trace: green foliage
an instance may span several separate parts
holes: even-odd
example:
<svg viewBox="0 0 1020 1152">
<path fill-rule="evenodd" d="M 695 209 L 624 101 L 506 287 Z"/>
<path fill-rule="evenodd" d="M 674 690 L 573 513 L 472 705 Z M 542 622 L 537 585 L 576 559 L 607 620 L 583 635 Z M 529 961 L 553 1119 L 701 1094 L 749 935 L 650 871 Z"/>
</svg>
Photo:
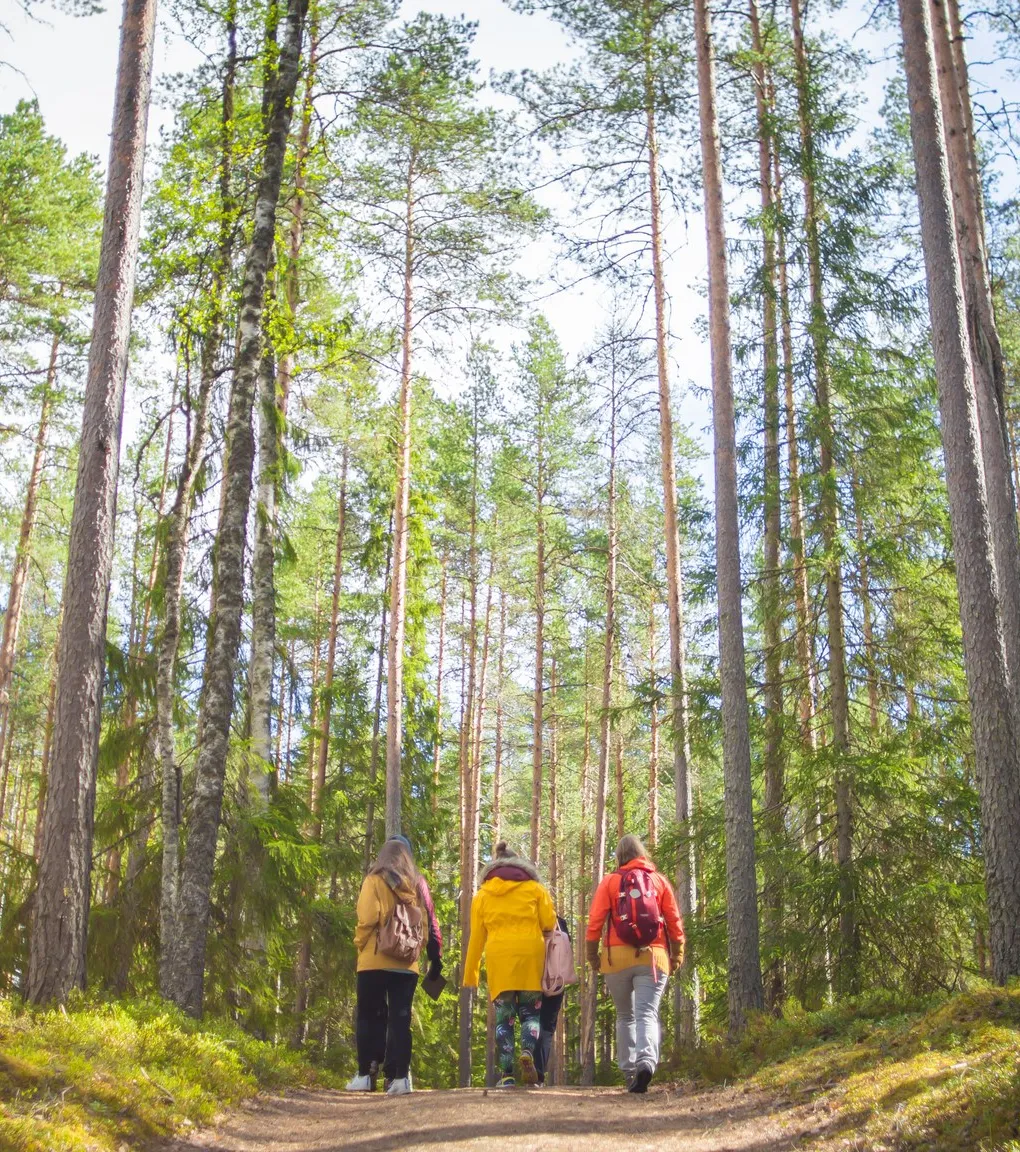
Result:
<svg viewBox="0 0 1020 1152">
<path fill-rule="evenodd" d="M 126 1140 L 148 1140 L 209 1122 L 219 1110 L 261 1091 L 315 1083 L 319 1075 L 287 1048 L 259 1041 L 227 1021 L 209 1021 L 202 1026 L 165 1004 L 142 1000 L 80 1000 L 67 1008 L 44 1011 L 24 1009 L 7 998 L 0 999 L 0 1144 L 14 1152 L 116 1152 Z"/>
</svg>

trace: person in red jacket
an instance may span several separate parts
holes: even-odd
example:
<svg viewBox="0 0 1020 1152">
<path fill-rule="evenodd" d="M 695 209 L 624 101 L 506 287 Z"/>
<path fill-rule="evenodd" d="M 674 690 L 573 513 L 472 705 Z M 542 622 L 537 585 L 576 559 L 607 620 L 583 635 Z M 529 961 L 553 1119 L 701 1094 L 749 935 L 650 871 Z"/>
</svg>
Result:
<svg viewBox="0 0 1020 1152">
<path fill-rule="evenodd" d="M 635 835 L 625 835 L 617 845 L 617 870 L 605 876 L 596 890 L 590 910 L 586 935 L 586 958 L 596 972 L 602 972 L 616 1008 L 617 1060 L 630 1092 L 645 1093 L 658 1063 L 660 1038 L 659 1007 L 669 974 L 683 963 L 685 937 L 680 912 L 671 885 L 648 858 L 643 842 Z M 625 879 L 631 880 L 621 899 L 621 887 Z M 604 936 L 605 948 L 599 951 Z"/>
</svg>

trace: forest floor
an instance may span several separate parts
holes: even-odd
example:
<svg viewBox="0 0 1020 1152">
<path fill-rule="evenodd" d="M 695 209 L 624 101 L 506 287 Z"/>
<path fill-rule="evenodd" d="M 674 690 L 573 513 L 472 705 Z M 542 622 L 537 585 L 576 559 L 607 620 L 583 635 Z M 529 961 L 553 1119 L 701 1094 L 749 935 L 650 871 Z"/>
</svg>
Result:
<svg viewBox="0 0 1020 1152">
<path fill-rule="evenodd" d="M 161 1152 L 427 1152 L 510 1147 L 517 1152 L 620 1152 L 770 1152 L 815 1146 L 814 1138 L 824 1138 L 834 1119 L 823 1103 L 796 1105 L 747 1088 L 680 1089 L 653 1085 L 646 1096 L 629 1095 L 621 1089 L 547 1088 L 543 1089 L 423 1091 L 401 1098 L 311 1090 L 253 1101 L 226 1115 L 215 1127 L 164 1146 Z"/>
</svg>

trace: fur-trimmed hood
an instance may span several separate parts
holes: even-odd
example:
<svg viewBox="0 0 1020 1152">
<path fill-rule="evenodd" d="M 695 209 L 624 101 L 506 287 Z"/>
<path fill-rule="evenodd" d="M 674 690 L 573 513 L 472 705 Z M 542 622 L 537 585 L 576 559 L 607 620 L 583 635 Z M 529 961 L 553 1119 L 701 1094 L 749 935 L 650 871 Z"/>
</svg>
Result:
<svg viewBox="0 0 1020 1152">
<path fill-rule="evenodd" d="M 483 866 L 479 873 L 478 882 L 479 887 L 489 879 L 500 878 L 505 880 L 522 882 L 528 880 L 544 883 L 538 870 L 533 863 L 525 858 L 514 855 L 498 857 Z"/>
</svg>

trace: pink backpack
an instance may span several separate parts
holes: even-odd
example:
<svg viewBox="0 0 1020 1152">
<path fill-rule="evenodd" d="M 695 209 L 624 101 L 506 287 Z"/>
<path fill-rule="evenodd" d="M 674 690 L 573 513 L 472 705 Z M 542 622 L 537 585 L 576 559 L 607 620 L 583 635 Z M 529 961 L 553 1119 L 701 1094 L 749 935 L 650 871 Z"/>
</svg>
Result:
<svg viewBox="0 0 1020 1152">
<path fill-rule="evenodd" d="M 544 970 L 542 981 L 542 991 L 544 995 L 557 995 L 562 993 L 566 985 L 577 983 L 577 977 L 574 962 L 572 946 L 568 936 L 557 924 L 546 938 Z"/>
<path fill-rule="evenodd" d="M 637 868 L 622 869 L 616 909 L 613 913 L 613 921 L 620 939 L 640 950 L 652 944 L 659 934 L 662 918 L 655 886 L 652 876 L 646 869 Z"/>
</svg>

